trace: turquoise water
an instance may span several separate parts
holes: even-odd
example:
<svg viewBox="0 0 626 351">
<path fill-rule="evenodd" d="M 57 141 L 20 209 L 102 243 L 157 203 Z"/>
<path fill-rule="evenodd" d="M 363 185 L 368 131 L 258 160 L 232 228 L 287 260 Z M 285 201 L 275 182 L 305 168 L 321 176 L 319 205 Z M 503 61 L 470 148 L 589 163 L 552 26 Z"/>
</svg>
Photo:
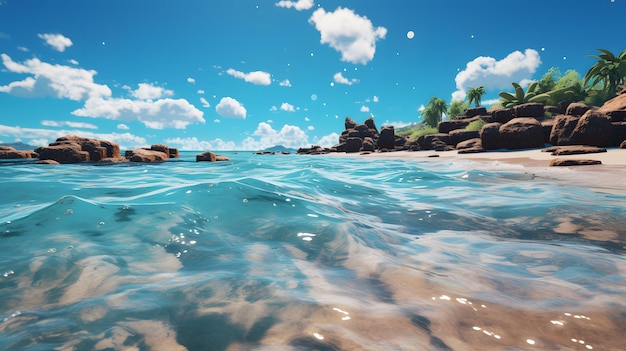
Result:
<svg viewBox="0 0 626 351">
<path fill-rule="evenodd" d="M 183 153 L 180 160 L 155 165 L 77 165 L 43 166 L 26 163 L 0 162 L 0 349 L 7 350 L 590 350 L 618 350 L 623 346 L 626 323 L 626 188 L 587 188 L 565 180 L 568 171 L 513 168 L 437 160 L 413 161 L 283 155 L 226 154 L 232 161 L 212 164 L 193 162 L 195 153 Z"/>
</svg>

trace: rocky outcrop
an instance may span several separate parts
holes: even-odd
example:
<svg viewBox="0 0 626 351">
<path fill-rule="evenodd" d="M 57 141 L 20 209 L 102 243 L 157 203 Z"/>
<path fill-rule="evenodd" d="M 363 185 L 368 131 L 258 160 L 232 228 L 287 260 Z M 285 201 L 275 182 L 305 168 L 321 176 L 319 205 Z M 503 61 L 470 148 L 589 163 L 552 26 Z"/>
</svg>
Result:
<svg viewBox="0 0 626 351">
<path fill-rule="evenodd" d="M 343 149 L 337 149 L 337 147 L 341 145 L 341 144 L 333 148 L 334 150 L 322 147 L 318 145 L 313 145 L 309 148 L 300 148 L 297 150 L 297 154 L 316 155 L 327 154 L 332 151 L 337 152 L 345 152 L 345 145 L 343 145 Z"/>
<path fill-rule="evenodd" d="M 480 116 L 487 115 L 487 112 L 485 107 L 477 107 L 473 108 L 467 108 L 464 114 L 465 117 L 469 118 L 477 116 Z"/>
<path fill-rule="evenodd" d="M 514 119 L 503 125 L 499 128 L 500 137 L 503 147 L 510 150 L 530 148 L 539 148 L 544 146 L 544 139 L 541 124 L 534 118 L 514 118 Z"/>
<path fill-rule="evenodd" d="M 570 146 L 555 147 L 546 149 L 547 152 L 551 152 L 551 154 L 555 156 L 570 155 L 584 154 L 597 153 L 602 153 L 607 152 L 607 149 L 598 147 L 579 145 L 574 145 Z"/>
<path fill-rule="evenodd" d="M 196 162 L 215 162 L 226 161 L 230 161 L 229 157 L 218 155 L 210 151 L 206 151 L 196 155 Z"/>
<path fill-rule="evenodd" d="M 471 122 L 467 119 L 453 119 L 455 120 L 450 120 L 439 122 L 438 127 L 438 132 L 441 133 L 448 133 L 454 130 L 463 129 L 467 127 L 467 126 Z"/>
<path fill-rule="evenodd" d="M 394 126 L 383 126 L 380 131 L 379 138 L 377 143 L 378 149 L 384 149 L 391 150 L 395 148 L 395 130 Z"/>
<path fill-rule="evenodd" d="M 502 144 L 499 130 L 502 124 L 497 122 L 493 123 L 489 123 L 484 125 L 481 130 L 479 134 L 480 135 L 481 143 L 484 149 L 489 150 L 494 150 L 502 148 Z"/>
<path fill-rule="evenodd" d="M 127 150 L 125 153 L 125 158 L 131 162 L 150 163 L 158 162 L 162 162 L 166 161 L 171 158 L 178 158 L 179 153 L 176 148 L 171 148 L 166 145 L 162 144 L 155 144 L 148 148 L 140 148 L 132 150 Z"/>
<path fill-rule="evenodd" d="M 601 161 L 597 160 L 581 159 L 565 159 L 555 158 L 557 159 L 553 159 L 550 163 L 550 166 L 574 166 L 593 165 L 597 165 L 602 164 Z"/>
<path fill-rule="evenodd" d="M 491 112 L 494 119 L 494 122 L 504 124 L 508 122 L 512 119 L 514 118 L 514 113 L 512 108 L 508 108 L 504 109 L 497 109 Z"/>
<path fill-rule="evenodd" d="M 572 133 L 571 139 L 573 144 L 578 144 L 596 146 L 610 146 L 613 144 L 612 135 L 613 126 L 610 117 L 600 111 L 589 110 L 578 120 L 577 124 Z"/>
<path fill-rule="evenodd" d="M 590 109 L 585 103 L 577 102 L 578 103 L 573 103 L 569 104 L 566 110 L 566 115 L 580 117 Z"/>
<path fill-rule="evenodd" d="M 441 143 L 448 145 L 450 144 L 450 138 L 449 134 L 443 133 L 435 133 L 437 134 L 432 134 L 421 136 L 417 139 L 419 145 L 421 150 L 437 150 L 437 148 L 441 148 Z M 433 142 L 436 138 L 437 140 L 434 144 Z"/>
<path fill-rule="evenodd" d="M 541 103 L 524 103 L 526 104 L 521 104 L 513 107 L 513 113 L 516 118 L 528 117 L 532 117 L 537 119 L 544 117 L 544 105 Z"/>
<path fill-rule="evenodd" d="M 574 130 L 578 122 L 578 117 L 563 115 L 558 115 L 555 119 L 551 131 L 549 139 L 549 143 L 556 146 L 571 145 L 572 143 L 571 137 Z"/>
<path fill-rule="evenodd" d="M 620 148 L 622 149 L 626 149 L 626 140 L 625 140 L 620 144 Z"/>
<path fill-rule="evenodd" d="M 372 138 L 368 137 L 367 137 L 363 139 L 362 144 L 362 145 L 359 151 L 362 152 L 372 152 L 376 151 L 376 147 Z"/>
<path fill-rule="evenodd" d="M 38 158 L 38 154 L 36 152 L 28 150 L 17 150 L 11 146 L 0 146 L 0 159 L 23 159 Z"/>
<path fill-rule="evenodd" d="M 449 135 L 449 145 L 454 146 L 456 147 L 458 143 L 468 140 L 478 138 L 480 137 L 479 132 L 480 131 L 474 131 L 462 129 L 452 130 L 448 135 Z"/>
<path fill-rule="evenodd" d="M 401 136 L 395 135 L 395 130 L 393 126 L 383 126 L 379 132 L 372 117 L 366 119 L 363 124 L 358 124 L 352 118 L 347 117 L 344 123 L 345 129 L 339 138 L 339 144 L 326 151 L 337 152 L 372 152 L 377 150 L 381 151 L 404 150 L 407 142 L 407 138 Z M 297 153 L 317 153 L 317 151 L 302 149 Z"/>
<path fill-rule="evenodd" d="M 74 135 L 69 135 L 56 139 L 56 141 L 44 147 L 40 147 L 35 150 L 40 160 L 53 160 L 63 164 L 85 162 L 99 162 L 103 161 L 116 162 L 122 162 L 125 160 L 121 157 L 119 144 L 109 141 L 82 137 Z"/>
</svg>

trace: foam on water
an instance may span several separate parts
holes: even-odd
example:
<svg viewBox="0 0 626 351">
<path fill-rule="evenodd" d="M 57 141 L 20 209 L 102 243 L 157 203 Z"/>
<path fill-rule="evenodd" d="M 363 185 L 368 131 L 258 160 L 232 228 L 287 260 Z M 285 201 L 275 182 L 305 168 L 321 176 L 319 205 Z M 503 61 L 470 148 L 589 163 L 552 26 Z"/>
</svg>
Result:
<svg viewBox="0 0 626 351">
<path fill-rule="evenodd" d="M 0 164 L 2 202 L 0 208 L 0 349 L 41 350 L 117 350 L 140 349 L 194 350 L 383 350 L 620 349 L 626 327 L 626 246 L 625 189 L 606 187 L 600 190 L 565 181 L 569 171 L 524 168 L 499 164 L 433 161 L 378 161 L 327 157 L 263 156 L 242 153 L 229 155 L 233 161 L 213 164 L 192 162 L 194 154 L 183 154 L 181 161 L 152 165 L 65 165 L 50 167 L 27 164 Z"/>
</svg>

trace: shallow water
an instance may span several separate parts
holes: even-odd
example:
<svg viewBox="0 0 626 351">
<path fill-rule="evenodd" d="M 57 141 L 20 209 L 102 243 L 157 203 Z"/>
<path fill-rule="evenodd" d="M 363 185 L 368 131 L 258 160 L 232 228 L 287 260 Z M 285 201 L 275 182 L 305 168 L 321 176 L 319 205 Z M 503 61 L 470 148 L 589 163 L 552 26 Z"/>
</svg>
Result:
<svg viewBox="0 0 626 351">
<path fill-rule="evenodd" d="M 283 155 L 228 154 L 232 161 L 214 164 L 193 162 L 194 153 L 184 153 L 179 161 L 153 165 L 77 165 L 45 166 L 0 162 L 0 350 L 568 350 L 617 350 L 623 348 L 626 323 L 626 189 L 594 189 L 564 181 L 561 171 L 478 167 L 476 163 L 356 159 Z"/>
</svg>

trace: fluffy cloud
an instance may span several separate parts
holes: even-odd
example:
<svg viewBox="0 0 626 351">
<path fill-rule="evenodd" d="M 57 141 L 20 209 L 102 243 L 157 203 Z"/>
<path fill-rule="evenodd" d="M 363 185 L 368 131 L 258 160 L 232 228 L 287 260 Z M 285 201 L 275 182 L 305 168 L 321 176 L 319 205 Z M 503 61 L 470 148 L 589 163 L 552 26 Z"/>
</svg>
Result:
<svg viewBox="0 0 626 351">
<path fill-rule="evenodd" d="M 130 128 L 125 124 L 118 124 L 117 127 L 117 129 L 122 130 L 129 130 Z"/>
<path fill-rule="evenodd" d="M 480 56 L 467 63 L 466 68 L 462 71 L 458 73 L 455 79 L 457 90 L 452 95 L 453 99 L 458 100 L 465 100 L 467 89 L 471 87 L 484 86 L 486 90 L 507 89 L 511 89 L 511 82 L 520 82 L 524 80 L 528 80 L 535 72 L 541 63 L 539 54 L 536 50 L 530 49 L 526 49 L 524 53 L 520 51 L 514 51 L 501 60 L 497 60 L 491 57 Z"/>
<path fill-rule="evenodd" d="M 196 80 L 194 78 L 190 77 L 188 77 L 187 80 L 187 82 L 191 84 L 195 84 L 196 82 Z"/>
<path fill-rule="evenodd" d="M 341 53 L 341 60 L 346 62 L 366 64 L 373 59 L 376 49 L 376 41 L 385 38 L 388 29 L 381 27 L 374 28 L 372 23 L 367 17 L 356 14 L 353 10 L 339 7 L 333 12 L 327 12 L 322 8 L 317 9 L 309 19 L 309 23 L 314 24 L 316 29 L 320 32 L 321 36 L 320 42 L 328 45 Z"/>
<path fill-rule="evenodd" d="M 331 147 L 338 144 L 339 139 L 340 135 L 336 133 L 332 133 L 330 134 L 325 136 L 316 141 L 315 143 L 323 147 Z"/>
<path fill-rule="evenodd" d="M 269 73 L 261 71 L 255 71 L 247 73 L 235 70 L 231 68 L 226 71 L 226 73 L 237 78 L 242 79 L 247 82 L 257 85 L 271 85 L 271 76 Z"/>
<path fill-rule="evenodd" d="M 291 87 L 292 86 L 290 81 L 287 79 L 284 80 L 280 82 L 279 81 L 279 86 L 287 87 Z"/>
<path fill-rule="evenodd" d="M 228 97 L 223 97 L 220 101 L 216 106 L 216 110 L 217 114 L 223 117 L 232 118 L 237 118 L 246 119 L 247 111 L 243 105 L 235 99 Z"/>
<path fill-rule="evenodd" d="M 53 141 L 62 136 L 73 134 L 80 135 L 84 137 L 108 140 L 118 143 L 122 149 L 129 149 L 146 146 L 147 142 L 144 138 L 127 133 L 95 133 L 83 130 L 56 130 L 33 128 L 23 128 L 16 126 L 12 126 L 0 125 L 0 136 L 9 136 L 22 139 L 29 139 L 32 141 L 28 144 L 35 146 L 41 146 Z"/>
<path fill-rule="evenodd" d="M 95 125 L 88 123 L 81 122 L 63 121 L 42 120 L 41 123 L 43 126 L 52 127 L 62 127 L 66 126 L 71 128 L 92 129 L 97 129 L 99 128 Z"/>
<path fill-rule="evenodd" d="M 299 128 L 300 127 L 285 124 L 279 131 L 273 129 L 271 125 L 265 122 L 261 122 L 253 134 L 254 137 L 258 137 L 258 140 L 252 137 L 246 138 L 242 143 L 242 148 L 245 150 L 258 150 L 278 145 L 282 145 L 289 148 L 297 148 L 305 146 L 308 146 L 308 137 L 304 131 Z"/>
<path fill-rule="evenodd" d="M 0 86 L 0 92 L 4 92 L 13 95 L 23 97 L 44 97 L 48 96 L 73 100 L 78 101 L 93 97 L 111 96 L 111 91 L 109 87 L 105 85 L 96 84 L 93 79 L 96 71 L 83 69 L 60 65 L 54 65 L 43 62 L 35 58 L 28 60 L 21 64 L 14 61 L 6 54 L 1 54 L 2 62 L 9 72 L 28 74 L 33 75 L 21 81 L 12 82 L 4 86 Z"/>
<path fill-rule="evenodd" d="M 367 106 L 363 105 L 362 107 L 361 105 L 360 112 L 370 112 L 369 106 L 368 108 Z"/>
<path fill-rule="evenodd" d="M 72 40 L 60 34 L 54 34 L 48 33 L 50 34 L 38 34 L 38 37 L 44 40 L 46 44 L 58 51 L 61 52 L 65 51 L 66 48 L 73 45 Z"/>
<path fill-rule="evenodd" d="M 98 117 L 112 120 L 131 121 L 139 121 L 149 128 L 156 129 L 172 128 L 179 129 L 184 129 L 188 125 L 192 123 L 205 123 L 203 116 L 203 112 L 199 110 L 184 99 L 160 99 L 155 101 L 149 100 L 135 100 L 115 98 L 101 98 L 91 98 L 86 101 L 84 107 L 71 113 L 77 116 L 97 118 Z"/>
<path fill-rule="evenodd" d="M 211 150 L 209 151 L 218 150 L 236 150 L 235 143 L 231 141 L 225 141 L 219 138 L 209 141 L 200 140 L 196 137 L 184 138 L 178 138 L 170 138 L 165 140 L 165 144 L 176 146 L 182 150 L 189 150 L 198 151 Z"/>
<path fill-rule="evenodd" d="M 352 79 L 348 79 L 343 76 L 341 72 L 337 72 L 333 77 L 333 78 L 335 82 L 340 84 L 351 85 L 359 82 L 359 80 L 354 78 Z"/>
<path fill-rule="evenodd" d="M 202 97 L 201 96 L 200 101 L 203 107 L 207 108 L 211 107 L 210 106 L 209 102 L 205 99 L 207 98 Z"/>
<path fill-rule="evenodd" d="M 167 96 L 172 96 L 174 91 L 160 87 L 154 86 L 150 84 L 144 83 L 138 83 L 138 89 L 131 92 L 132 96 L 138 99 L 145 100 L 158 99 Z"/>
<path fill-rule="evenodd" d="M 278 2 L 275 5 L 279 7 L 289 8 L 293 8 L 299 11 L 303 10 L 307 10 L 313 7 L 315 1 L 311 0 L 302 0 L 292 1 L 286 0 L 282 0 Z"/>
<path fill-rule="evenodd" d="M 284 102 L 283 104 L 282 102 L 280 109 L 283 111 L 291 112 L 295 112 L 295 110 L 294 106 L 286 102 Z"/>
</svg>

